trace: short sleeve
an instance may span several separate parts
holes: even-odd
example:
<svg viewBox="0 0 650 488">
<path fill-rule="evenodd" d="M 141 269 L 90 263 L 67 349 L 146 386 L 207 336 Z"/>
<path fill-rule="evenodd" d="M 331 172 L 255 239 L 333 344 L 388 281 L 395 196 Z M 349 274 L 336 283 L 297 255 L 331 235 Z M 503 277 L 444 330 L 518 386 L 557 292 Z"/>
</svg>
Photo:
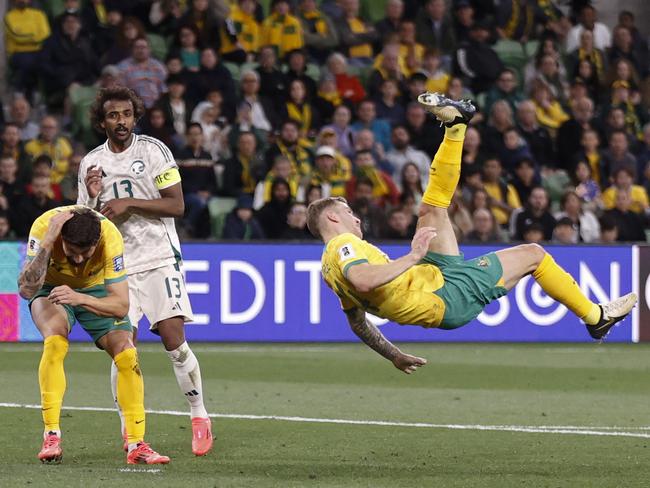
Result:
<svg viewBox="0 0 650 488">
<path fill-rule="evenodd" d="M 335 264 L 340 270 L 342 275 L 347 279 L 347 274 L 351 266 L 366 263 L 368 263 L 368 258 L 365 252 L 362 241 L 351 234 L 346 234 L 344 238 L 340 239 L 335 245 L 334 251 L 336 254 L 334 258 Z"/>
<path fill-rule="evenodd" d="M 120 233 L 113 223 L 107 220 L 102 220 L 102 233 L 104 233 L 104 280 L 106 285 L 122 281 L 126 278 L 126 272 L 123 255 L 124 251 L 123 239 Z"/>
<path fill-rule="evenodd" d="M 27 260 L 31 260 L 35 257 L 40 249 L 40 244 L 47 231 L 49 219 L 48 219 L 43 215 L 34 221 L 30 230 L 26 253 Z"/>
<path fill-rule="evenodd" d="M 147 142 L 149 146 L 149 156 L 151 163 L 151 167 L 152 175 L 155 181 L 157 189 L 163 189 L 180 182 L 180 176 L 178 172 L 178 167 L 172 154 L 168 147 L 162 142 L 152 138 L 147 138 Z"/>
</svg>

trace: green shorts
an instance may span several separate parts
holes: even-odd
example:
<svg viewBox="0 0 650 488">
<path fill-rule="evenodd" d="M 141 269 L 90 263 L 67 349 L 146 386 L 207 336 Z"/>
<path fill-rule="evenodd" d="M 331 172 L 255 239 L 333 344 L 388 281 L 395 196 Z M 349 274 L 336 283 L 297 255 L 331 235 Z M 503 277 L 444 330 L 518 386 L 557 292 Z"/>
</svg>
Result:
<svg viewBox="0 0 650 488">
<path fill-rule="evenodd" d="M 501 264 L 495 253 L 489 254 L 465 261 L 463 255 L 451 256 L 430 252 L 423 258 L 423 262 L 435 265 L 440 269 L 444 278 L 444 283 L 442 287 L 434 292 L 444 301 L 446 307 L 440 329 L 453 329 L 463 326 L 478 316 L 487 304 L 507 294 L 508 290 L 503 286 L 503 272 Z"/>
<path fill-rule="evenodd" d="M 80 306 L 62 305 L 67 314 L 68 328 L 69 332 L 77 320 L 86 332 L 90 335 L 95 343 L 102 337 L 112 330 L 119 330 L 132 331 L 132 327 L 128 315 L 120 320 L 110 317 L 103 317 L 95 314 Z M 77 289 L 75 291 L 93 296 L 99 298 L 107 297 L 106 287 L 99 285 L 94 287 L 83 289 Z M 40 297 L 47 297 L 54 287 L 50 285 L 44 285 L 32 298 L 29 302 L 30 309 L 34 300 Z"/>
</svg>

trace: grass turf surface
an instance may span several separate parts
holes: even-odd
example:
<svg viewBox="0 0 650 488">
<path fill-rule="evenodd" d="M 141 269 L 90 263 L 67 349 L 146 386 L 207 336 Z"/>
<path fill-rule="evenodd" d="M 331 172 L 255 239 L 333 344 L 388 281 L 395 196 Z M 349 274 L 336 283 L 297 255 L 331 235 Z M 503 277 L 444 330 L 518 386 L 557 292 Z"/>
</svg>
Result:
<svg viewBox="0 0 650 488">
<path fill-rule="evenodd" d="M 488 487 L 648 486 L 650 471 L 650 438 L 551 432 L 539 433 L 397 426 L 357 425 L 222 418 L 212 419 L 216 440 L 214 450 L 204 459 L 191 455 L 189 417 L 153 414 L 147 416 L 147 438 L 155 449 L 173 458 L 170 466 L 126 466 L 116 415 L 110 412 L 63 410 L 64 460 L 60 466 L 41 465 L 36 459 L 42 427 L 39 410 L 0 407 L 0 437 L 3 441 L 3 461 L 0 465 L 0 486 L 84 486 L 299 487 L 395 487 L 399 486 Z M 403 350 L 426 357 L 430 364 L 408 377 L 362 345 L 193 345 L 201 364 L 207 408 L 211 413 L 263 415 L 461 425 L 562 426 L 582 427 L 590 432 L 650 435 L 648 366 L 648 345 L 438 345 L 404 345 Z M 66 362 L 68 385 L 64 405 L 79 407 L 111 407 L 108 356 L 86 344 L 72 346 Z M 0 403 L 38 404 L 37 374 L 41 346 L 37 344 L 4 344 L 0 346 Z M 179 392 L 169 362 L 159 344 L 140 347 L 141 366 L 145 377 L 146 408 L 154 410 L 188 411 L 185 401 Z"/>
</svg>

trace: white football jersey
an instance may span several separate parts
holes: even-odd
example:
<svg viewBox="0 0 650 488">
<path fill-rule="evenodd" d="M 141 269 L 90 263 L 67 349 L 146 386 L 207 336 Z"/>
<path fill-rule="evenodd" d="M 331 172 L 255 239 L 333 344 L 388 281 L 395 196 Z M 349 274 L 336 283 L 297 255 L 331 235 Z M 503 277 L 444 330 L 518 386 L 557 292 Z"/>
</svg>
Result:
<svg viewBox="0 0 650 488">
<path fill-rule="evenodd" d="M 160 190 L 181 182 L 176 178 L 171 184 L 166 178 L 170 171 L 178 168 L 170 151 L 164 143 L 152 137 L 134 134 L 132 144 L 122 153 L 114 153 L 110 149 L 107 142 L 88 153 L 81 162 L 78 177 L 79 183 L 78 204 L 88 205 L 90 199 L 85 184 L 85 178 L 88 168 L 95 166 L 102 169 L 102 189 L 98 197 L 98 207 L 115 198 L 134 198 L 150 200 L 160 198 Z M 176 263 L 181 260 L 180 245 L 173 218 L 146 217 L 140 214 L 131 214 L 127 220 L 115 222 L 124 239 L 124 259 L 128 275 Z"/>
</svg>

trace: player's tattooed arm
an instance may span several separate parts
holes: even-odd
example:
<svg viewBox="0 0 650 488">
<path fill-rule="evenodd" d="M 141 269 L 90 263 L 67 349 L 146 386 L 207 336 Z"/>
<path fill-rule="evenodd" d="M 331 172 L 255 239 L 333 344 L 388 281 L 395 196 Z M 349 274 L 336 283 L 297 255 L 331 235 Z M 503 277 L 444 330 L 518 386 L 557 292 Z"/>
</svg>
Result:
<svg viewBox="0 0 650 488">
<path fill-rule="evenodd" d="M 363 310 L 355 308 L 345 312 L 349 323 L 354 333 L 365 343 L 371 348 L 384 357 L 392 362 L 395 367 L 408 374 L 414 372 L 417 368 L 426 364 L 426 359 L 403 353 L 400 349 L 387 340 L 377 327 L 368 321 Z"/>
<path fill-rule="evenodd" d="M 26 263 L 18 278 L 19 292 L 20 296 L 26 299 L 31 299 L 43 285 L 48 268 L 51 251 L 45 247 L 41 247 L 35 257 L 30 261 Z"/>
</svg>

